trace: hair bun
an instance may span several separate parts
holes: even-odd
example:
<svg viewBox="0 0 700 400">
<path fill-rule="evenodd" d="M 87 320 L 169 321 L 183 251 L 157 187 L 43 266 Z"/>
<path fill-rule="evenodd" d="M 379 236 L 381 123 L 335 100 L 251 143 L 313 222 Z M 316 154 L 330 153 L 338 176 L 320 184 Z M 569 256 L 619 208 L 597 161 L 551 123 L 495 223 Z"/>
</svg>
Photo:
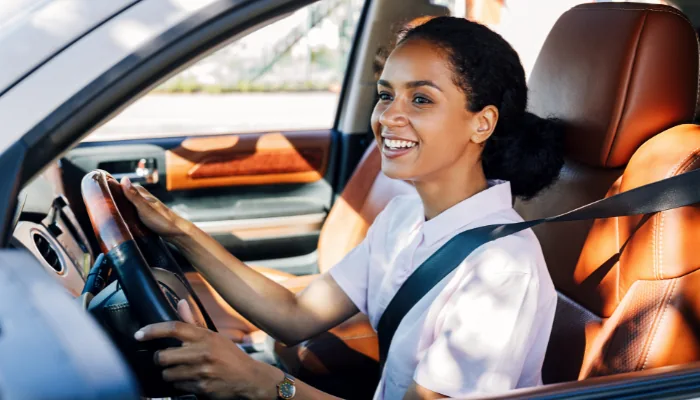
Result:
<svg viewBox="0 0 700 400">
<path fill-rule="evenodd" d="M 564 131 L 561 121 L 553 118 L 545 119 L 526 111 L 518 126 L 508 127 L 509 134 L 500 137 L 494 136 L 487 141 L 483 154 L 485 175 L 490 179 L 502 179 L 510 181 L 513 195 L 527 199 L 531 198 L 550 185 L 556 180 L 563 165 Z"/>
<path fill-rule="evenodd" d="M 561 123 L 555 119 L 544 119 L 526 112 L 528 92 L 526 78 L 518 54 L 505 39 L 485 26 L 462 18 L 448 17 L 436 17 L 408 27 L 398 37 L 399 43 L 419 39 L 429 41 L 445 51 L 453 74 L 453 80 L 465 95 L 465 107 L 475 114 L 490 105 L 499 108 L 498 120 L 494 132 L 484 145 L 481 160 L 485 175 L 490 179 L 501 179 L 510 181 L 513 195 L 529 199 L 554 182 L 563 164 L 563 131 Z"/>
</svg>

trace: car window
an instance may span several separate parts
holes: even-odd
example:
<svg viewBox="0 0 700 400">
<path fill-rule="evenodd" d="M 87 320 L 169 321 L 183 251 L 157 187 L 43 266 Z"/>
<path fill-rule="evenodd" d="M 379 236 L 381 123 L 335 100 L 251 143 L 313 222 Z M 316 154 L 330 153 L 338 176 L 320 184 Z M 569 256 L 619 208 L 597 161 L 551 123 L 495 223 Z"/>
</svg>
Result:
<svg viewBox="0 0 700 400">
<path fill-rule="evenodd" d="M 285 131 L 332 128 L 351 47 L 364 0 L 322 0 L 303 8 L 228 45 L 194 64 L 161 84 L 88 136 L 87 141 L 104 141 L 137 138 L 226 133 L 249 133 L 281 130 Z"/>
</svg>

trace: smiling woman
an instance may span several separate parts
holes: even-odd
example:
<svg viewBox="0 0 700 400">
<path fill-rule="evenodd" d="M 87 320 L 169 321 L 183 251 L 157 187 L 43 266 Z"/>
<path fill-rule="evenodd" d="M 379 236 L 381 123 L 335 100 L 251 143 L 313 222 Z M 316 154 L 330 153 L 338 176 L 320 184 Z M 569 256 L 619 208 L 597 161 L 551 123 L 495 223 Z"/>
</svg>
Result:
<svg viewBox="0 0 700 400">
<path fill-rule="evenodd" d="M 375 111 L 374 123 L 380 123 L 379 118 L 390 124 L 394 112 L 387 110 L 400 89 L 407 109 L 416 116 L 409 122 L 422 125 L 406 137 L 397 136 L 391 128 L 386 128 L 382 134 L 384 140 L 384 154 L 391 159 L 410 152 L 402 148 L 410 148 L 417 154 L 420 150 L 419 143 L 425 141 L 425 146 L 440 146 L 443 163 L 465 154 L 467 136 L 461 133 L 467 122 L 472 122 L 449 109 L 465 108 L 467 118 L 488 107 L 496 123 L 491 137 L 483 137 L 483 152 L 479 150 L 486 179 L 502 179 L 510 182 L 514 195 L 528 199 L 553 182 L 563 164 L 562 131 L 557 120 L 545 120 L 525 111 L 527 100 L 527 88 L 519 59 L 508 43 L 499 36 L 490 43 L 491 48 L 480 51 L 484 44 L 473 39 L 487 36 L 488 28 L 478 24 L 465 25 L 459 18 L 438 18 L 427 23 L 425 19 L 411 24 L 407 29 L 399 33 L 399 49 L 392 54 L 393 59 L 418 57 L 429 51 L 440 57 L 426 58 L 413 73 L 418 76 L 431 76 L 433 80 L 405 81 L 405 72 L 387 68 L 378 82 L 379 102 Z M 411 171 L 405 171 L 399 176 L 388 176 L 400 179 L 411 179 Z M 402 87 L 393 88 L 388 76 L 401 82 Z M 410 140 L 417 144 L 409 146 L 394 141 Z M 426 42 L 430 50 L 421 49 L 420 42 Z M 455 137 L 445 140 L 444 136 L 454 132 Z M 440 137 L 439 143 L 431 143 L 432 137 Z M 444 57 L 450 64 L 445 72 Z M 416 137 L 420 131 L 425 137 Z M 399 126 L 403 121 L 395 121 Z M 397 152 L 395 145 L 402 150 Z"/>
<path fill-rule="evenodd" d="M 433 19 L 404 33 L 387 61 L 379 81 L 379 99 L 372 116 L 372 130 L 382 153 L 382 172 L 390 178 L 411 183 L 418 193 L 394 198 L 374 221 L 365 239 L 340 262 L 297 295 L 241 262 L 201 231 L 162 205 L 146 201 L 151 195 L 124 182 L 124 188 L 144 223 L 179 247 L 192 264 L 234 309 L 272 336 L 290 345 L 314 336 L 360 312 L 366 314 L 375 329 L 390 300 L 412 272 L 456 234 L 480 226 L 523 221 L 512 207 L 512 195 L 530 197 L 554 181 L 562 165 L 561 136 L 556 124 L 526 113 L 527 86 L 516 52 L 498 35 L 481 25 L 463 19 L 445 17 Z M 554 315 L 556 294 L 535 235 L 528 230 L 485 244 L 466 258 L 454 273 L 437 285 L 410 310 L 394 335 L 374 399 L 461 397 L 476 393 L 494 393 L 542 384 L 541 369 Z M 232 344 L 211 333 L 182 323 L 149 325 L 135 336 L 142 341 L 174 336 L 188 344 L 184 349 L 165 349 L 155 361 L 166 368 L 163 375 L 178 387 L 215 396 L 247 395 L 258 398 L 275 387 L 296 387 L 295 396 L 279 390 L 280 398 L 331 398 L 298 380 L 292 380 L 273 368 L 247 361 Z M 245 376 L 245 371 L 255 371 L 256 377 Z M 465 42 L 454 37 L 471 38 Z"/>
<path fill-rule="evenodd" d="M 413 183 L 419 196 L 395 198 L 376 220 L 366 240 L 367 249 L 359 249 L 329 272 L 351 299 L 376 325 L 389 301 L 410 273 L 451 237 L 464 230 L 503 221 L 517 221 L 521 218 L 511 209 L 512 195 L 530 198 L 556 180 L 562 165 L 562 129 L 556 121 L 545 120 L 526 112 L 527 94 L 524 72 L 516 53 L 505 40 L 484 26 L 458 18 L 440 17 L 413 23 L 398 35 L 398 43 L 387 59 L 378 82 L 378 101 L 372 116 L 372 129 L 382 152 L 382 170 L 388 177 Z M 538 245 L 531 231 L 486 245 L 465 259 L 456 273 L 433 288 L 405 317 L 413 323 L 400 325 L 394 336 L 376 398 L 445 395 L 455 397 L 541 384 L 541 367 L 554 313 L 555 294 Z M 355 266 L 367 264 L 374 259 L 366 271 L 359 272 Z"/>
</svg>

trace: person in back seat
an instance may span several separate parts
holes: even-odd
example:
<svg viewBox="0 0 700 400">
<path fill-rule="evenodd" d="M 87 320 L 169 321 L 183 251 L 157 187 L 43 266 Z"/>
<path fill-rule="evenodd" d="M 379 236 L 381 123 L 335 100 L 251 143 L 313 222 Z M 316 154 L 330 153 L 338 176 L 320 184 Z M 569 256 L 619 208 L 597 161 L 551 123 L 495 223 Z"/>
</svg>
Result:
<svg viewBox="0 0 700 400">
<path fill-rule="evenodd" d="M 388 177 L 411 182 L 418 194 L 395 197 L 373 223 L 364 241 L 327 273 L 321 276 L 297 296 L 246 266 L 191 223 L 180 218 L 142 188 L 123 182 L 125 192 L 149 227 L 178 246 L 195 267 L 237 311 L 277 339 L 289 344 L 311 338 L 359 312 L 366 313 L 375 329 L 386 306 L 411 273 L 446 242 L 460 232 L 480 226 L 523 221 L 512 207 L 513 195 L 529 199 L 555 181 L 563 164 L 562 132 L 557 123 L 526 112 L 527 90 L 525 75 L 517 54 L 505 40 L 485 26 L 459 18 L 438 17 L 404 31 L 387 59 L 378 82 L 379 99 L 372 116 L 372 129 L 382 155 L 382 170 Z M 394 336 L 374 399 L 462 397 L 542 384 L 541 369 L 552 325 L 557 297 L 536 236 L 528 230 L 485 244 L 470 255 L 409 311 Z M 135 335 L 139 341 L 174 336 L 185 345 L 158 352 L 155 362 L 164 367 L 163 376 L 185 390 L 218 398 L 229 397 L 303 399 L 332 397 L 290 377 L 272 366 L 252 360 L 223 336 L 189 324 L 176 322 L 145 326 Z M 179 309 L 185 322 L 191 320 L 186 304 Z"/>
</svg>

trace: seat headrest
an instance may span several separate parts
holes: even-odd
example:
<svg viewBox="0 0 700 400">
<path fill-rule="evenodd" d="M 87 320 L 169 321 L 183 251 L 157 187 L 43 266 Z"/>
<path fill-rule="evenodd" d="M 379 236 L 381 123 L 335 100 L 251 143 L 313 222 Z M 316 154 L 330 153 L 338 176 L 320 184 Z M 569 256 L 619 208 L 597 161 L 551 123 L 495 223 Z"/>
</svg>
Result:
<svg viewBox="0 0 700 400">
<path fill-rule="evenodd" d="M 613 168 L 625 166 L 637 148 L 649 138 L 675 125 L 691 122 L 695 119 L 699 93 L 698 53 L 698 40 L 694 29 L 688 19 L 679 11 L 669 6 L 631 3 L 594 3 L 574 7 L 559 18 L 544 43 L 529 80 L 529 110 L 542 117 L 558 117 L 568 126 L 566 135 L 567 155 L 575 160 L 594 166 Z"/>
</svg>

